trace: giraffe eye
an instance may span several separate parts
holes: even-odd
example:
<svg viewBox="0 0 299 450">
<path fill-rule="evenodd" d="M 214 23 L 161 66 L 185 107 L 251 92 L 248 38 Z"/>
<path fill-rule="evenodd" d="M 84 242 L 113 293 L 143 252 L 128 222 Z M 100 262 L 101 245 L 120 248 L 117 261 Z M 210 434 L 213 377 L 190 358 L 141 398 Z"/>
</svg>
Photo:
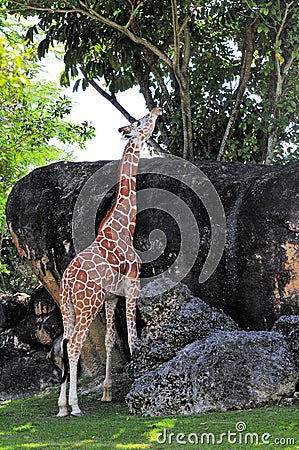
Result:
<svg viewBox="0 0 299 450">
<path fill-rule="evenodd" d="M 141 126 L 141 121 L 138 121 L 137 123 L 137 127 Z"/>
</svg>

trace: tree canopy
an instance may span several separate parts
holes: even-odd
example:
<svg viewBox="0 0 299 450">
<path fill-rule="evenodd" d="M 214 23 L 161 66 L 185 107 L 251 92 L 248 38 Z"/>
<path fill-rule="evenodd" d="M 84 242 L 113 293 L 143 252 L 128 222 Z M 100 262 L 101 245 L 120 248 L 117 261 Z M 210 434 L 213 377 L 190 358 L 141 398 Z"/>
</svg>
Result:
<svg viewBox="0 0 299 450">
<path fill-rule="evenodd" d="M 203 0 L 199 1 L 175 0 L 125 0 L 121 1 L 87 0 L 43 1 L 35 0 L 1 0 L 2 6 L 25 16 L 38 16 L 38 23 L 27 31 L 27 38 L 33 40 L 41 30 L 45 35 L 38 45 L 38 54 L 41 58 L 57 41 L 64 44 L 65 71 L 60 81 L 67 85 L 74 79 L 76 90 L 82 82 L 83 89 L 89 83 L 125 114 L 128 119 L 132 119 L 130 111 L 125 111 L 117 100 L 117 93 L 138 85 L 150 109 L 158 102 L 165 111 L 160 123 L 158 143 L 168 152 L 190 159 L 211 159 L 263 163 L 283 162 L 298 157 L 298 105 L 297 98 L 299 90 L 298 71 L 299 49 L 299 2 L 288 0 Z"/>
</svg>

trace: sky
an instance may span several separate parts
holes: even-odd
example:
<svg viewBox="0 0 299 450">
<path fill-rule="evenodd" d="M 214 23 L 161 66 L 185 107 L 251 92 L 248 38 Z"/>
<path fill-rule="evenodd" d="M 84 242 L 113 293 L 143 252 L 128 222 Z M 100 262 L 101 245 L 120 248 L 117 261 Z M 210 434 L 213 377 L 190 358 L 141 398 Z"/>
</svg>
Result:
<svg viewBox="0 0 299 450">
<path fill-rule="evenodd" d="M 107 100 L 102 97 L 94 88 L 90 86 L 84 92 L 80 86 L 78 92 L 72 92 L 72 87 L 63 90 L 65 94 L 72 99 L 74 104 L 71 114 L 66 119 L 71 122 L 80 123 L 84 121 L 91 122 L 96 129 L 96 137 L 86 143 L 86 150 L 75 149 L 75 161 L 90 161 L 120 159 L 126 142 L 120 139 L 121 135 L 118 132 L 118 128 L 127 124 L 128 122 L 124 116 Z M 137 119 L 142 117 L 148 112 L 145 103 L 143 96 L 139 92 L 139 88 L 136 87 L 123 93 L 117 94 L 117 99 L 121 104 L 131 115 Z M 59 83 L 59 76 L 64 67 L 63 62 L 59 61 L 55 56 L 51 54 L 42 61 L 44 68 L 39 78 L 54 82 Z M 146 149 L 142 153 L 142 158 L 148 155 Z"/>
</svg>

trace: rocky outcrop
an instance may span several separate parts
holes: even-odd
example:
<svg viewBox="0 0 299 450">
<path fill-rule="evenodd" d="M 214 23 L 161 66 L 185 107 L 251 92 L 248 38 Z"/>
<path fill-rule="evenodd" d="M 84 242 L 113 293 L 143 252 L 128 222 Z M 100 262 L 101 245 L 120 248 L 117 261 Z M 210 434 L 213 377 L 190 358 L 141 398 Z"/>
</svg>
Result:
<svg viewBox="0 0 299 450">
<path fill-rule="evenodd" d="M 139 312 L 144 325 L 140 338 L 137 343 L 136 350 L 130 364 L 130 368 L 134 378 L 138 378 L 145 373 L 172 359 L 179 350 L 183 349 L 186 345 L 199 339 L 203 339 L 216 330 L 224 330 L 229 331 L 238 330 L 239 328 L 235 322 L 221 311 L 210 307 L 200 299 L 192 296 L 188 287 L 182 283 L 178 284 L 175 288 L 171 288 L 171 280 L 165 279 L 162 286 L 156 282 L 149 283 L 146 287 L 142 289 L 138 304 Z M 163 291 L 158 295 L 157 292 Z"/>
<path fill-rule="evenodd" d="M 26 294 L 1 294 L 0 299 L 0 332 L 3 331 L 13 329 L 15 334 L 20 341 L 33 347 L 40 347 L 52 345 L 54 341 L 63 331 L 60 311 L 55 302 L 47 290 L 40 286 L 34 290 L 30 296 Z"/>
<path fill-rule="evenodd" d="M 250 408 L 277 403 L 285 397 L 291 397 L 296 390 L 299 374 L 294 359 L 296 355 L 295 339 L 298 324 L 294 317 L 279 319 L 274 328 L 284 334 L 286 338 L 277 332 L 252 332 L 241 331 L 235 322 L 221 310 L 217 310 L 191 294 L 187 286 L 181 283 L 175 288 L 171 288 L 171 281 L 165 279 L 163 289 L 154 282 L 148 284 L 141 292 L 139 303 L 139 310 L 143 326 L 130 366 L 134 381 L 126 401 L 131 412 L 150 415 L 189 414 L 209 411 Z"/>
<path fill-rule="evenodd" d="M 148 160 L 141 160 L 137 182 L 139 211 L 135 237 L 135 246 L 143 255 L 142 277 L 144 284 L 163 273 L 187 284 L 193 295 L 200 297 L 210 305 L 225 310 L 243 329 L 269 330 L 280 315 L 299 314 L 299 248 L 298 237 L 299 233 L 298 176 L 299 163 L 271 167 L 237 164 L 197 163 L 192 172 L 186 162 L 181 160 L 175 171 L 171 171 L 171 159 L 155 158 Z M 58 300 L 60 279 L 65 268 L 80 247 L 88 245 L 95 235 L 95 230 L 111 205 L 114 197 L 118 163 L 108 165 L 103 162 L 83 163 L 60 162 L 35 170 L 18 182 L 10 194 L 7 205 L 7 220 L 18 250 L 54 298 Z M 209 253 L 212 227 L 210 220 L 215 211 L 211 184 L 213 185 L 222 203 L 226 218 L 226 242 L 222 258 L 214 274 L 202 284 L 198 283 L 198 279 Z M 185 247 L 181 253 L 182 227 L 190 226 L 189 235 L 183 242 Z M 195 250 L 196 256 L 193 265 L 187 258 Z M 189 223 L 186 214 L 185 205 L 193 215 Z M 73 235 L 80 237 L 76 247 Z M 149 248 L 156 257 L 149 258 Z M 118 311 L 116 320 L 122 320 Z"/>
<path fill-rule="evenodd" d="M 44 287 L 40 286 L 32 292 L 31 296 L 25 294 L 5 295 L 0 296 L 0 317 L 2 328 L 0 332 L 0 400 L 14 396 L 20 396 L 27 392 L 37 392 L 39 388 L 47 384 L 55 383 L 60 379 L 62 365 L 61 360 L 61 341 L 63 330 L 61 314 L 59 309 L 52 297 Z M 81 374 L 86 375 L 96 374 L 103 375 L 105 371 L 105 322 L 104 311 L 96 321 L 101 323 L 101 327 L 97 329 L 93 323 L 92 335 L 89 339 L 90 345 L 84 349 L 82 361 L 80 365 Z M 113 354 L 113 366 L 115 371 L 123 371 L 126 363 L 126 352 L 118 334 L 116 344 Z M 120 301 L 120 308 L 121 312 L 125 305 Z"/>
<path fill-rule="evenodd" d="M 269 330 L 280 316 L 299 314 L 299 218 L 298 191 L 299 163 L 272 167 L 237 164 L 197 163 L 191 172 L 187 162 L 181 160 L 175 171 L 171 171 L 171 159 L 155 158 L 141 161 L 137 183 L 139 209 L 135 237 L 135 248 L 140 251 L 143 261 L 141 277 L 143 285 L 138 323 L 139 349 L 133 360 L 132 371 L 138 380 L 147 375 L 148 368 L 156 370 L 171 362 L 189 343 L 205 341 L 214 332 L 237 333 L 238 326 L 246 330 Z M 58 302 L 60 280 L 64 270 L 76 252 L 88 245 L 94 238 L 98 225 L 107 212 L 114 198 L 118 164 L 61 162 L 37 169 L 19 181 L 10 194 L 7 204 L 7 219 L 16 247 L 53 298 Z M 103 313 L 95 320 L 82 354 L 85 373 L 103 371 L 105 356 L 104 342 L 105 324 Z M 114 359 L 118 368 L 122 368 L 129 355 L 126 339 L 125 309 L 121 299 L 116 312 L 116 324 L 118 336 Z M 216 212 L 223 218 L 221 204 L 226 218 L 226 240 L 222 256 L 215 272 L 204 283 L 199 283 L 199 277 L 211 252 L 219 243 L 223 234 L 223 222 L 215 220 Z M 169 292 L 176 281 L 183 281 L 190 290 L 184 294 L 181 287 L 169 294 L 162 287 L 164 277 L 172 278 L 172 285 L 165 286 Z M 151 282 L 156 283 L 155 291 L 150 292 Z M 148 305 L 156 303 L 154 312 Z M 253 400 L 253 404 L 259 404 L 261 400 Z M 220 310 L 232 318 L 226 317 Z"/>
<path fill-rule="evenodd" d="M 38 392 L 41 388 L 58 382 L 60 378 L 60 374 L 55 367 L 47 357 L 47 352 L 45 348 L 36 349 L 32 349 L 29 344 L 22 343 L 15 334 L 13 330 L 8 330 L 0 334 L 0 401 L 23 396 L 31 393 Z"/>
<path fill-rule="evenodd" d="M 0 400 L 21 396 L 33 392 L 38 392 L 41 387 L 58 381 L 60 377 L 59 371 L 47 356 L 55 340 L 62 332 L 62 324 L 60 312 L 52 297 L 44 288 L 40 287 L 33 292 L 31 296 L 21 294 L 1 296 L 0 303 L 2 307 L 2 331 L 0 335 Z"/>
<path fill-rule="evenodd" d="M 140 377 L 135 381 L 126 399 L 131 413 L 140 413 L 151 416 L 175 414 L 188 414 L 212 411 L 224 411 L 232 409 L 242 409 L 278 403 L 284 396 L 290 396 L 294 393 L 298 377 L 298 373 L 291 356 L 286 343 L 280 334 L 272 332 L 216 331 L 204 339 L 199 340 L 183 348 L 174 358 Z"/>
<path fill-rule="evenodd" d="M 31 295 L 27 313 L 19 323 L 13 328 L 15 334 L 21 342 L 30 345 L 31 348 L 38 348 L 46 346 L 48 347 L 52 345 L 55 339 L 62 334 L 63 330 L 61 316 L 59 309 L 52 297 L 43 287 L 38 287 Z"/>
<path fill-rule="evenodd" d="M 29 303 L 30 296 L 26 294 L 22 293 L 13 294 L 0 294 L 0 332 L 10 328 L 19 323 L 22 319 L 27 314 Z"/>
<path fill-rule="evenodd" d="M 291 353 L 296 364 L 299 369 L 299 316 L 281 316 L 275 323 L 272 329 L 274 331 L 281 333 L 285 338 Z"/>
</svg>

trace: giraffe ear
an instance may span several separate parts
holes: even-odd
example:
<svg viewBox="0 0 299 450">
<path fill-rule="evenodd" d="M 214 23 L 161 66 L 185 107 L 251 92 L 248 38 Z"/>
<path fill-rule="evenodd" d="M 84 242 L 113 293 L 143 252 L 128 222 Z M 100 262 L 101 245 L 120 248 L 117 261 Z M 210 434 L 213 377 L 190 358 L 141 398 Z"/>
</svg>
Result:
<svg viewBox="0 0 299 450">
<path fill-rule="evenodd" d="M 158 116 L 162 114 L 162 108 L 159 106 L 157 106 L 153 108 L 151 112 L 152 115 L 154 115 Z"/>
<path fill-rule="evenodd" d="M 129 138 L 129 136 L 127 136 L 123 133 L 121 133 L 120 141 L 121 140 L 128 140 Z"/>
<path fill-rule="evenodd" d="M 130 138 L 131 136 L 130 137 L 130 132 L 131 130 L 129 126 L 124 126 L 126 127 L 122 127 L 117 130 L 121 133 L 122 137 L 121 135 L 121 140 L 126 140 Z"/>
</svg>

